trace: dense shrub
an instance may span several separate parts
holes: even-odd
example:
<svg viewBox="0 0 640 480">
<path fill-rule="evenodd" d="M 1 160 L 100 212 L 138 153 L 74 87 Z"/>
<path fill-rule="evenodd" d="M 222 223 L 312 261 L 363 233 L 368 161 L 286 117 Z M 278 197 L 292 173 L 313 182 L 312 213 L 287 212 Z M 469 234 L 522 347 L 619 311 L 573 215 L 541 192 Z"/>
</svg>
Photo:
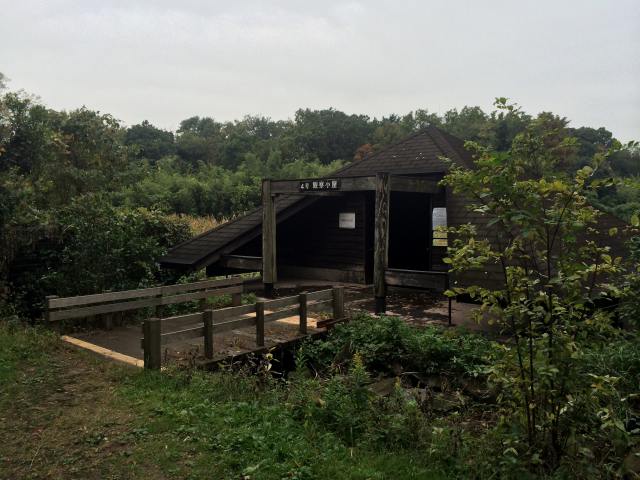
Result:
<svg viewBox="0 0 640 480">
<path fill-rule="evenodd" d="M 399 317 L 382 317 L 377 319 L 364 315 L 333 329 L 325 340 L 306 342 L 300 347 L 297 358 L 299 365 L 309 367 L 319 372 L 327 373 L 332 369 L 350 365 L 354 354 L 360 354 L 367 369 L 373 373 L 388 373 L 396 369 L 426 373 L 447 373 L 473 375 L 478 373 L 491 347 L 490 342 L 479 336 L 435 327 L 420 328 L 409 326 Z"/>
<path fill-rule="evenodd" d="M 57 242 L 45 242 L 31 254 L 31 262 L 34 266 L 19 272 L 13 278 L 13 291 L 28 312 L 35 313 L 46 295 L 70 296 L 117 290 L 132 289 L 146 286 L 169 279 L 163 277 L 156 260 L 171 246 L 190 237 L 188 224 L 176 217 L 168 217 L 159 211 L 141 208 L 114 207 L 101 196 L 85 196 L 75 201 L 69 206 L 57 211 L 48 227 L 57 232 Z"/>
</svg>

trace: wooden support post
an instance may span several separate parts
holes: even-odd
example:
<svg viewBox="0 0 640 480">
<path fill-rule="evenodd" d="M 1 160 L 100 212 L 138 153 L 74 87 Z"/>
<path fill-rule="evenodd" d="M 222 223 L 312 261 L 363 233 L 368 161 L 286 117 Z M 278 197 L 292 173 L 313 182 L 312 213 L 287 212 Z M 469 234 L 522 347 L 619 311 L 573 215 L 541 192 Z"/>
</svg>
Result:
<svg viewBox="0 0 640 480">
<path fill-rule="evenodd" d="M 102 327 L 106 330 L 112 330 L 113 328 L 113 314 L 108 313 L 101 316 Z"/>
<path fill-rule="evenodd" d="M 209 359 L 213 358 L 214 347 L 213 326 L 214 326 L 213 319 L 213 310 L 206 310 L 203 312 L 204 334 L 204 350 L 205 358 Z"/>
<path fill-rule="evenodd" d="M 203 312 L 207 310 L 207 306 L 208 302 L 207 303 L 207 298 L 201 298 L 198 303 L 199 311 Z"/>
<path fill-rule="evenodd" d="M 161 319 L 157 318 L 149 318 L 143 322 L 143 333 L 144 355 L 144 368 L 149 369 L 160 369 L 162 361 L 161 330 Z"/>
<path fill-rule="evenodd" d="M 299 317 L 300 321 L 299 328 L 299 332 L 302 334 L 307 334 L 307 312 L 308 314 L 307 304 L 308 302 L 306 293 L 300 293 L 299 296 Z"/>
<path fill-rule="evenodd" d="M 385 274 L 388 264 L 388 243 L 389 221 L 390 187 L 390 179 L 388 173 L 378 173 L 376 176 L 375 205 L 375 226 L 374 249 L 374 284 L 375 312 L 379 314 L 386 312 L 386 293 Z"/>
<path fill-rule="evenodd" d="M 45 304 L 44 313 L 45 319 L 48 323 L 50 320 L 50 316 L 49 301 L 59 297 L 56 295 L 45 296 Z"/>
<path fill-rule="evenodd" d="M 232 306 L 238 306 L 242 305 L 242 293 L 238 292 L 239 293 L 233 293 L 232 296 Z"/>
<path fill-rule="evenodd" d="M 264 346 L 264 333 L 265 311 L 265 303 L 262 301 L 258 301 L 256 304 L 256 346 Z"/>
<path fill-rule="evenodd" d="M 264 179 L 262 182 L 262 205 L 263 209 L 262 226 L 262 234 L 263 282 L 266 296 L 270 298 L 273 294 L 273 289 L 277 279 L 276 246 L 276 219 L 275 198 L 271 192 L 271 179 Z"/>
<path fill-rule="evenodd" d="M 155 314 L 157 318 L 162 318 L 163 316 L 164 311 L 164 307 L 165 306 L 157 304 L 155 308 Z M 164 295 L 160 294 L 155 297 L 157 298 L 160 303 Z"/>
<path fill-rule="evenodd" d="M 332 289 L 333 303 L 333 320 L 341 320 L 345 317 L 344 302 L 344 287 L 340 286 L 341 287 L 335 287 Z"/>
</svg>

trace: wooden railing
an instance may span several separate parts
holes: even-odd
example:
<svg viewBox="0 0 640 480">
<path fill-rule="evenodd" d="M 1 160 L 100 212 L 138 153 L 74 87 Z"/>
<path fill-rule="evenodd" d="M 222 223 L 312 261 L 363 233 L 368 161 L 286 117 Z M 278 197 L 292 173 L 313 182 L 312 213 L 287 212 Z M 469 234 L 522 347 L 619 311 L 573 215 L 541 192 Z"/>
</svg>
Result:
<svg viewBox="0 0 640 480">
<path fill-rule="evenodd" d="M 151 307 L 155 308 L 155 316 L 162 317 L 163 306 L 199 300 L 202 309 L 206 308 L 205 303 L 207 298 L 220 295 L 231 294 L 233 305 L 240 305 L 243 289 L 243 277 L 235 276 L 230 278 L 206 280 L 192 283 L 153 287 L 150 288 L 62 298 L 55 296 L 49 296 L 46 300 L 45 317 L 49 322 L 98 316 L 102 316 L 109 328 L 112 313 L 131 311 Z"/>
<path fill-rule="evenodd" d="M 332 308 L 333 318 L 317 324 L 321 327 L 341 320 L 345 318 L 344 302 L 344 286 L 335 288 L 264 301 L 259 301 L 254 304 L 229 307 L 216 310 L 207 310 L 197 313 L 166 318 L 151 318 L 143 322 L 141 345 L 144 352 L 144 366 L 149 369 L 159 369 L 162 364 L 162 349 L 167 344 L 204 337 L 204 357 L 212 360 L 214 335 L 240 328 L 256 327 L 256 347 L 264 347 L 265 324 L 293 316 L 299 316 L 299 332 L 303 335 L 307 333 L 307 313 L 313 309 Z"/>
</svg>

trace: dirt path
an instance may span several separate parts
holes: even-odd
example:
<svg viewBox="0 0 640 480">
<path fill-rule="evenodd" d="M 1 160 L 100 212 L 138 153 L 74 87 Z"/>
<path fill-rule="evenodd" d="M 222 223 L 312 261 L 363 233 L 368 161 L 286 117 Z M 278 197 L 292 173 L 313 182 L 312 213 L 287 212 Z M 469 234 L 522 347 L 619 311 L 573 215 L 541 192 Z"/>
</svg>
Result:
<svg viewBox="0 0 640 480">
<path fill-rule="evenodd" d="M 162 475 L 154 466 L 135 454 L 137 420 L 132 410 L 114 394 L 117 383 L 123 376 L 125 367 L 118 367 L 59 344 L 45 366 L 30 366 L 19 371 L 16 386 L 11 388 L 9 401 L 3 398 L 0 416 L 0 479 L 34 478 L 59 479 L 151 478 L 162 479 Z"/>
</svg>

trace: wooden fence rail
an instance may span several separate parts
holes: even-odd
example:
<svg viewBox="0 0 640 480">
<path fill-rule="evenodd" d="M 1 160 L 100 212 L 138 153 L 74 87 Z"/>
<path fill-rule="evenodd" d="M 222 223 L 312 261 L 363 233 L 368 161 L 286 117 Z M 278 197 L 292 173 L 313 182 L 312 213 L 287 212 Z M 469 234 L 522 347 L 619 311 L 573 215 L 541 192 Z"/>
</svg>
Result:
<svg viewBox="0 0 640 480">
<path fill-rule="evenodd" d="M 164 318 L 151 318 L 143 322 L 141 345 L 144 352 L 144 366 L 149 369 L 159 369 L 162 364 L 162 350 L 165 345 L 172 343 L 204 337 L 204 354 L 207 359 L 213 359 L 213 338 L 217 334 L 240 328 L 256 327 L 256 346 L 260 347 L 264 346 L 264 324 L 293 316 L 299 315 L 299 330 L 301 334 L 307 334 L 307 316 L 309 311 L 332 308 L 333 319 L 323 323 L 326 325 L 343 319 L 345 315 L 344 304 L 344 286 L 335 288 L 264 301 L 259 301 L 254 304 L 235 306 L 214 310 L 206 310 L 198 313 Z"/>
<path fill-rule="evenodd" d="M 163 306 L 196 300 L 200 300 L 200 305 L 204 311 L 207 298 L 227 294 L 232 295 L 232 305 L 241 305 L 241 295 L 244 290 L 244 279 L 238 275 L 230 278 L 212 279 L 191 283 L 162 286 L 133 290 L 62 298 L 55 296 L 50 296 L 46 298 L 45 313 L 46 320 L 50 322 L 103 315 L 109 316 L 114 313 L 143 309 L 149 307 L 153 307 L 157 317 L 162 317 Z"/>
</svg>

